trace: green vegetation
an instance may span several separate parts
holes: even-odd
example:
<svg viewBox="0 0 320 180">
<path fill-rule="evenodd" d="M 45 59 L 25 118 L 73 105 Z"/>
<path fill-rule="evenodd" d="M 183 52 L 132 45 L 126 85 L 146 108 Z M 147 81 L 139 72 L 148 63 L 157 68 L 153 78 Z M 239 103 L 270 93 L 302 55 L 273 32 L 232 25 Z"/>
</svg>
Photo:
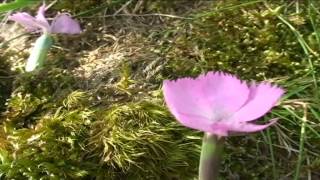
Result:
<svg viewBox="0 0 320 180">
<path fill-rule="evenodd" d="M 264 119 L 279 118 L 278 124 L 262 133 L 227 138 L 221 173 L 225 179 L 278 179 L 283 178 L 296 179 L 319 178 L 320 164 L 320 93 L 319 89 L 320 49 L 320 4 L 316 1 L 239 1 L 235 0 L 210 2 L 199 0 L 159 1 L 123 0 L 104 1 L 82 1 L 71 5 L 65 1 L 60 1 L 53 6 L 53 12 L 63 9 L 76 15 L 85 29 L 81 35 L 73 37 L 55 36 L 56 47 L 51 50 L 44 68 L 30 73 L 25 73 L 22 69 L 28 50 L 34 40 L 33 35 L 23 41 L 19 38 L 10 41 L 0 33 L 0 39 L 6 39 L 0 45 L 0 176 L 5 179 L 89 179 L 195 179 L 197 175 L 198 162 L 200 154 L 201 133 L 181 127 L 169 113 L 164 104 L 161 91 L 162 80 L 186 76 L 192 76 L 212 70 L 225 71 L 236 74 L 242 78 L 261 81 L 266 80 L 280 84 L 288 91 L 282 102 Z M 16 41 L 21 41 L 21 46 L 27 47 L 22 51 L 11 45 Z"/>
</svg>

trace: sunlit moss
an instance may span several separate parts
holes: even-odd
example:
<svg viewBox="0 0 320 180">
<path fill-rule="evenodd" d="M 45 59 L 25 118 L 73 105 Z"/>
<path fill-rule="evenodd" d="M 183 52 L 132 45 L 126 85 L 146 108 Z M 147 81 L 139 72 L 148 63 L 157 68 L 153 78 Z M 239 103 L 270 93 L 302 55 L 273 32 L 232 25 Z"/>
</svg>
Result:
<svg viewBox="0 0 320 180">
<path fill-rule="evenodd" d="M 20 75 L 14 83 L 15 90 L 8 101 L 7 110 L 1 118 L 3 122 L 3 136 L 6 140 L 2 142 L 0 155 L 7 156 L 0 166 L 7 178 L 32 178 L 36 179 L 53 177 L 58 178 L 82 178 L 86 177 L 102 179 L 118 179 L 122 177 L 142 178 L 147 177 L 159 179 L 161 177 L 166 178 L 182 178 L 196 175 L 199 151 L 199 140 L 194 132 L 178 125 L 168 111 L 161 105 L 162 101 L 156 100 L 157 103 L 147 102 L 142 102 L 113 105 L 109 107 L 91 106 L 93 93 L 77 90 L 77 81 L 68 72 L 57 69 L 45 69 Z M 124 78 L 129 75 L 125 72 Z"/>
<path fill-rule="evenodd" d="M 180 179 L 185 179 L 196 174 L 196 168 L 199 156 L 198 151 L 199 147 L 197 143 L 187 136 L 195 135 L 190 131 L 180 126 L 174 121 L 169 113 L 161 106 L 156 105 L 149 102 L 143 102 L 139 103 L 130 103 L 113 107 L 109 110 L 98 114 L 99 120 L 93 124 L 90 141 L 91 154 L 100 159 L 100 163 L 113 168 L 115 178 L 128 177 L 135 179 L 147 178 L 148 179 L 169 179 L 174 177 Z M 116 172 L 123 172 L 119 177 Z"/>
<path fill-rule="evenodd" d="M 195 19 L 183 29 L 190 28 L 185 32 L 177 31 L 175 39 L 167 53 L 169 59 L 170 67 L 175 70 L 175 74 L 197 74 L 201 72 L 206 72 L 210 70 L 218 70 L 232 72 L 247 78 L 260 79 L 269 78 L 279 76 L 304 73 L 303 70 L 310 65 L 306 62 L 306 57 L 297 39 L 291 30 L 277 18 L 276 14 L 267 9 L 262 3 L 245 8 L 228 9 L 217 11 L 216 9 L 222 8 L 226 4 L 216 3 L 212 8 L 195 15 Z M 307 35 L 312 35 L 313 29 L 307 29 L 307 25 L 300 24 L 297 28 Z M 310 36 L 310 40 L 314 42 L 314 38 Z M 301 13 L 299 17 L 304 18 Z"/>
<path fill-rule="evenodd" d="M 5 109 L 4 107 L 6 100 L 10 95 L 12 87 L 12 82 L 14 78 L 14 73 L 11 71 L 9 62 L 7 61 L 5 57 L 0 57 L 0 112 L 4 109 Z"/>
</svg>

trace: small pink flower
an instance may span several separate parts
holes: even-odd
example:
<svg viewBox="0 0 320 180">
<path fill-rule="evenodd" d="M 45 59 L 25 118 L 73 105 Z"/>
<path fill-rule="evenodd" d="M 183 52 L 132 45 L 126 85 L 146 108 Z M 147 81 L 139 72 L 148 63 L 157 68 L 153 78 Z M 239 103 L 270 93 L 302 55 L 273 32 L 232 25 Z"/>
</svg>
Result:
<svg viewBox="0 0 320 180">
<path fill-rule="evenodd" d="M 249 84 L 240 80 L 234 76 L 225 73 L 217 72 L 210 72 L 194 79 L 190 78 L 182 78 L 175 81 L 165 80 L 163 86 L 163 90 L 166 103 L 172 113 L 181 124 L 188 127 L 220 136 L 227 136 L 231 132 L 254 132 L 262 130 L 273 124 L 276 121 L 271 121 L 267 124 L 263 125 L 259 125 L 249 122 L 259 118 L 266 114 L 276 103 L 283 94 L 284 90 L 269 83 L 261 83 L 257 84 L 253 83 Z"/>
<path fill-rule="evenodd" d="M 53 20 L 51 24 L 51 26 L 45 17 L 45 12 L 47 8 L 44 3 L 39 9 L 37 15 L 34 17 L 29 14 L 25 12 L 16 13 L 10 16 L 9 15 L 9 20 L 15 21 L 19 23 L 25 27 L 28 31 L 41 31 L 44 33 L 57 33 L 74 34 L 78 34 L 82 31 L 81 30 L 79 23 L 71 18 L 69 14 L 65 13 L 58 14 Z"/>
</svg>

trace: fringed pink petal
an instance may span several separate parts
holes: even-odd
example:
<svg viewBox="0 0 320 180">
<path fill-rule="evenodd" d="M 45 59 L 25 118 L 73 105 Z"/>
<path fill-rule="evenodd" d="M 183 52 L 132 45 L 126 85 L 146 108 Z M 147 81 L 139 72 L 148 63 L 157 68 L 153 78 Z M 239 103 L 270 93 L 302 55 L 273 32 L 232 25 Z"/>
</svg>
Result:
<svg viewBox="0 0 320 180">
<path fill-rule="evenodd" d="M 36 17 L 37 22 L 42 26 L 44 31 L 49 32 L 50 30 L 50 25 L 46 18 L 45 17 L 46 6 L 44 3 L 43 5 L 39 7 Z"/>
<path fill-rule="evenodd" d="M 278 87 L 272 85 L 268 83 L 263 83 L 256 85 L 254 84 L 250 86 L 250 92 L 248 100 L 244 106 L 231 117 L 230 121 L 240 122 L 244 122 L 251 121 L 257 119 L 261 117 L 271 110 L 271 109 L 276 103 L 284 93 L 284 90 Z"/>
<path fill-rule="evenodd" d="M 16 13 L 12 15 L 10 15 L 8 19 L 16 22 L 20 24 L 25 27 L 28 31 L 36 31 L 42 28 L 40 24 L 36 21 L 36 19 L 29 14 L 24 12 L 20 12 L 22 13 Z"/>
<path fill-rule="evenodd" d="M 241 132 L 248 133 L 255 132 L 263 130 L 277 122 L 277 119 L 273 119 L 269 121 L 269 123 L 263 125 L 259 125 L 251 123 L 244 122 L 238 123 L 231 123 L 223 124 L 227 127 L 224 128 L 228 129 L 228 132 L 232 134 L 241 133 Z"/>
<path fill-rule="evenodd" d="M 241 80 L 234 76 L 226 73 L 216 72 L 210 72 L 199 76 L 196 80 L 200 84 L 193 84 L 196 86 L 201 86 L 200 94 L 202 99 L 207 102 L 210 107 L 214 117 L 217 116 L 214 120 L 225 119 L 234 113 L 245 103 L 248 98 L 249 94 L 249 89 L 246 83 L 241 81 Z"/>
<path fill-rule="evenodd" d="M 227 74 L 217 72 L 215 73 L 209 73 L 198 77 L 194 79 L 190 78 L 182 78 L 175 81 L 164 81 L 163 89 L 166 102 L 169 107 L 171 111 L 177 111 L 192 114 L 200 115 L 206 117 L 213 122 L 217 121 L 221 119 L 227 119 L 241 107 L 246 101 L 248 97 L 249 93 L 249 89 L 246 83 L 242 82 L 234 76 Z"/>
<path fill-rule="evenodd" d="M 194 129 L 206 132 L 211 132 L 212 130 L 211 126 L 212 122 L 210 122 L 210 120 L 205 117 L 201 116 L 199 116 L 191 114 L 188 114 L 176 112 L 173 114 L 180 124 L 181 124 L 192 129 Z"/>
<path fill-rule="evenodd" d="M 81 33 L 81 29 L 79 23 L 75 20 L 72 19 L 68 14 L 62 13 L 55 17 L 55 18 L 52 23 L 51 28 L 51 32 L 54 33 L 72 34 L 77 34 Z"/>
</svg>

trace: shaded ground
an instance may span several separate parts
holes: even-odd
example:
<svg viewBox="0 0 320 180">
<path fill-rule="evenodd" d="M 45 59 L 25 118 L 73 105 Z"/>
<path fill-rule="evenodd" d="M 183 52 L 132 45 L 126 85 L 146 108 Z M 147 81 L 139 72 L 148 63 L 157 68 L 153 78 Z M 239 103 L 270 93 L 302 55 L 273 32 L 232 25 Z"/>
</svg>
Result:
<svg viewBox="0 0 320 180">
<path fill-rule="evenodd" d="M 264 132 L 243 137 L 235 137 L 229 138 L 226 145 L 221 174 L 226 179 L 292 179 L 295 175 L 304 178 L 319 178 L 319 158 L 320 118 L 318 82 L 320 36 L 317 30 L 320 13 L 313 7 L 320 7 L 315 1 L 310 4 L 294 1 L 289 3 L 276 1 L 267 3 L 258 2 L 242 3 L 235 1 L 153 1 L 82 1 L 78 3 L 59 2 L 48 15 L 54 14 L 56 10 L 67 9 L 79 19 L 84 30 L 81 35 L 72 37 L 62 36 L 55 37 L 55 47 L 51 49 L 47 63 L 42 70 L 30 73 L 23 72 L 23 66 L 30 47 L 36 36 L 24 36 L 10 42 L 6 47 L 1 49 L 1 58 L 10 62 L 11 69 L 2 61 L 4 73 L 0 72 L 1 83 L 2 129 L 0 136 L 1 174 L 7 178 L 54 178 L 141 179 L 192 179 L 196 177 L 198 163 L 201 134 L 180 126 L 167 111 L 162 100 L 161 85 L 163 80 L 187 76 L 193 76 L 212 70 L 226 71 L 236 74 L 245 79 L 273 81 L 280 84 L 287 89 L 287 94 L 282 103 L 269 114 L 266 119 L 277 117 L 281 120 L 276 126 Z M 6 40 L 19 35 L 1 31 L 1 37 Z M 6 106 L 3 99 L 9 98 Z M 305 134 L 299 133 L 304 129 Z"/>
</svg>

